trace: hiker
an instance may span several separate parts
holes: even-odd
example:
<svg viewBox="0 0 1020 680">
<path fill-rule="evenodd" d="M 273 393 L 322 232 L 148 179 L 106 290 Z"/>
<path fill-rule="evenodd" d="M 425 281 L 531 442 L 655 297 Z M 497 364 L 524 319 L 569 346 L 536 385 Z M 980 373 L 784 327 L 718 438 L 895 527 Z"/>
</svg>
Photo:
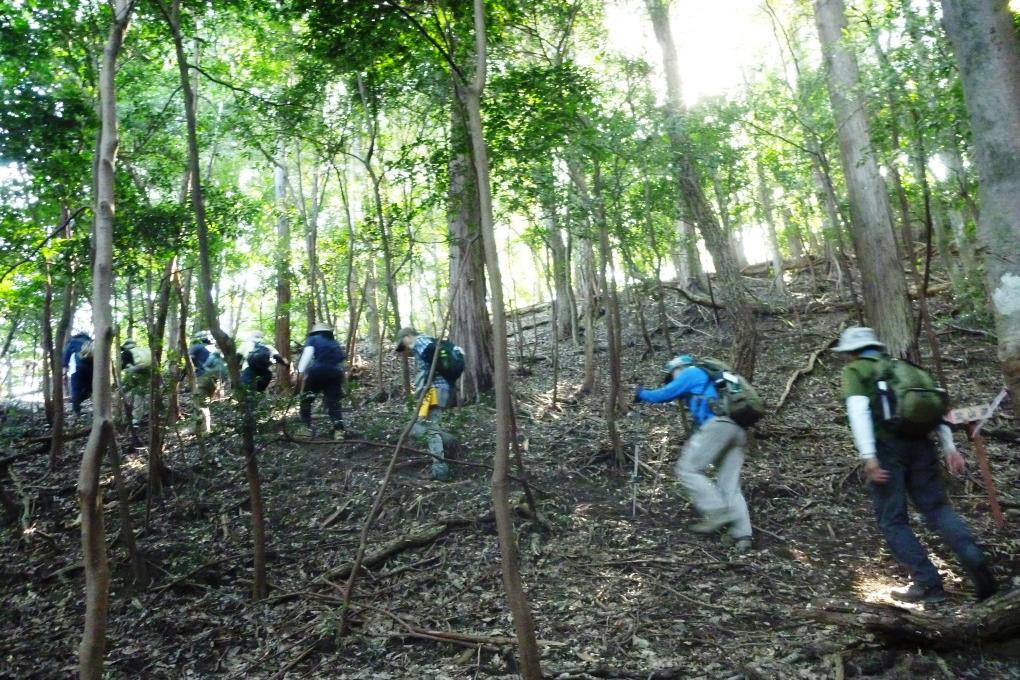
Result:
<svg viewBox="0 0 1020 680">
<path fill-rule="evenodd" d="M 717 415 L 712 409 L 720 400 L 715 367 L 727 368 L 721 363 L 709 364 L 696 361 L 692 355 L 681 355 L 669 361 L 665 367 L 667 373 L 665 384 L 657 389 L 649 390 L 637 385 L 634 401 L 638 402 L 661 403 L 682 399 L 694 422 L 695 430 L 683 449 L 675 467 L 675 473 L 702 519 L 690 526 L 694 532 L 707 534 L 725 529 L 724 542 L 732 544 L 737 552 L 744 553 L 752 548 L 752 527 L 747 504 L 740 487 L 740 474 L 745 457 L 746 429 L 727 415 Z M 714 483 L 704 472 L 711 465 L 716 465 L 717 479 Z"/>
<path fill-rule="evenodd" d="M 345 427 L 342 416 L 341 402 L 346 354 L 342 346 L 335 340 L 332 328 L 325 324 L 317 323 L 310 329 L 298 362 L 297 370 L 301 380 L 300 417 L 305 429 L 300 434 L 312 437 L 312 406 L 318 393 L 322 395 L 322 399 L 332 424 L 332 438 L 341 439 L 345 433 Z"/>
<path fill-rule="evenodd" d="M 415 357 L 417 370 L 414 383 L 416 397 L 425 396 L 418 414 L 419 419 L 413 427 L 412 433 L 425 439 L 430 454 L 433 458 L 431 473 L 434 479 L 444 481 L 450 478 L 449 464 L 445 462 L 446 447 L 454 445 L 455 439 L 441 428 L 442 412 L 451 404 L 451 398 L 456 381 L 463 370 L 464 362 L 463 351 L 448 340 L 439 342 L 433 337 L 419 333 L 412 327 L 405 327 L 396 334 L 394 353 Z M 440 352 L 431 384 L 426 384 L 437 346 Z"/>
<path fill-rule="evenodd" d="M 211 412 L 208 404 L 216 394 L 219 382 L 228 379 L 228 367 L 210 332 L 205 330 L 197 333 L 193 338 L 193 343 L 189 348 L 189 356 L 194 367 L 196 379 L 195 409 L 195 419 L 193 429 L 194 434 L 211 432 Z"/>
<path fill-rule="evenodd" d="M 188 353 L 195 371 L 196 378 L 201 378 L 205 371 L 205 363 L 208 359 L 210 354 L 210 347 L 214 342 L 210 332 L 203 330 L 195 334 L 192 339 L 192 343 L 189 347 Z"/>
<path fill-rule="evenodd" d="M 70 338 L 63 348 L 63 366 L 69 379 L 70 388 L 69 393 L 73 412 L 76 417 L 81 415 L 81 404 L 92 396 L 93 360 L 92 356 L 93 342 L 91 335 L 82 331 L 78 331 Z"/>
<path fill-rule="evenodd" d="M 288 362 L 280 355 L 276 348 L 263 342 L 264 335 L 258 330 L 247 334 L 247 338 L 238 349 L 238 354 L 242 357 L 243 365 L 240 377 L 242 386 L 257 392 L 265 392 L 272 379 L 272 372 L 271 368 L 273 364 L 289 366 Z"/>
<path fill-rule="evenodd" d="M 951 431 L 942 418 L 948 405 L 948 399 L 923 370 L 906 361 L 891 359 L 885 352 L 886 347 L 871 328 L 853 327 L 845 330 L 833 351 L 842 354 L 849 362 L 842 370 L 842 391 L 856 448 L 863 465 L 878 524 L 895 559 L 909 571 L 912 581 L 910 586 L 890 593 L 893 599 L 903 602 L 939 602 L 945 599 L 941 576 L 910 527 L 907 506 L 908 495 L 927 524 L 939 534 L 955 554 L 975 586 L 977 599 L 984 600 L 997 592 L 997 584 L 984 555 L 966 524 L 949 504 L 940 474 L 937 454 L 931 436 L 937 436 L 945 463 L 952 473 L 959 474 L 965 470 L 965 461 L 954 445 Z"/>
<path fill-rule="evenodd" d="M 129 338 L 120 346 L 121 362 L 121 383 L 131 415 L 132 423 L 138 426 L 148 415 L 148 409 L 149 403 L 147 389 L 149 384 L 151 365 L 151 354 L 148 349 L 137 344 L 135 340 Z"/>
</svg>

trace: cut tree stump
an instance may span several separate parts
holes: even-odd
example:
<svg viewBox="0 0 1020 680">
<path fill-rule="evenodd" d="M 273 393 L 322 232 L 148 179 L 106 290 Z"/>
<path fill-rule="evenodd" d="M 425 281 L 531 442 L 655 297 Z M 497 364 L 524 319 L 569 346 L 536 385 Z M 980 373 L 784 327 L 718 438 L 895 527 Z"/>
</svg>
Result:
<svg viewBox="0 0 1020 680">
<path fill-rule="evenodd" d="M 864 603 L 829 605 L 822 609 L 806 612 L 806 618 L 824 623 L 845 627 L 862 628 L 889 640 L 937 650 L 953 650 L 971 647 L 977 644 L 1006 641 L 1020 637 L 1020 589 L 996 596 L 978 604 L 956 608 L 946 612 L 925 612 L 889 605 Z"/>
</svg>

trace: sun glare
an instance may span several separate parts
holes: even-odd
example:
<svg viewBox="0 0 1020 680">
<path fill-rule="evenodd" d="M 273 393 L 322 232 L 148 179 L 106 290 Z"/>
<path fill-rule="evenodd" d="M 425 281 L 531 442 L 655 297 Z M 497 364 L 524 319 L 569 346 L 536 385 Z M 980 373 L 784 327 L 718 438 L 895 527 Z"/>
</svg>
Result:
<svg viewBox="0 0 1020 680">
<path fill-rule="evenodd" d="M 703 0 L 677 0 L 671 12 L 673 33 L 678 52 L 685 103 L 692 105 L 705 98 L 727 94 L 741 87 L 762 66 L 775 65 L 778 59 L 768 20 L 761 10 L 759 0 L 718 0 L 710 3 Z M 605 15 L 610 50 L 629 58 L 644 59 L 658 68 L 661 62 L 659 51 L 643 2 L 632 0 L 620 0 L 606 4 Z M 655 81 L 659 97 L 663 96 L 663 79 L 658 77 Z"/>
</svg>

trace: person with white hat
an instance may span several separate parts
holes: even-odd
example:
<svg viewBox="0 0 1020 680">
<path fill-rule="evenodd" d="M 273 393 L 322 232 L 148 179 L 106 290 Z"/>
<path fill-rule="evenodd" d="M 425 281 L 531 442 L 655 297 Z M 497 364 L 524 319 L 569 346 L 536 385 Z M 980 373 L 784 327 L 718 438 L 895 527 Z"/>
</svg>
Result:
<svg viewBox="0 0 1020 680">
<path fill-rule="evenodd" d="M 272 365 L 289 365 L 276 348 L 269 344 L 264 342 L 264 334 L 260 331 L 251 331 L 246 334 L 246 338 L 237 349 L 242 361 L 241 383 L 245 388 L 259 392 L 264 392 L 268 387 L 272 379 Z"/>
<path fill-rule="evenodd" d="M 300 416 L 306 431 L 301 433 L 310 436 L 312 432 L 312 406 L 318 394 L 322 395 L 324 405 L 332 424 L 332 436 L 336 439 L 343 438 L 345 431 L 341 403 L 344 374 L 345 349 L 336 341 L 331 327 L 322 323 L 316 323 L 309 331 L 296 369 L 301 379 Z"/>
<path fill-rule="evenodd" d="M 939 602 L 946 599 L 941 576 L 909 525 L 907 501 L 909 497 L 928 525 L 939 534 L 956 555 L 975 586 L 978 599 L 985 599 L 997 592 L 997 584 L 984 555 L 966 524 L 949 504 L 940 473 L 938 457 L 930 434 L 937 435 L 946 465 L 955 475 L 964 471 L 965 461 L 954 445 L 951 431 L 944 422 L 925 432 L 922 428 L 909 433 L 892 417 L 897 393 L 911 386 L 894 386 L 895 381 L 904 382 L 912 375 L 924 375 L 923 370 L 904 361 L 890 359 L 885 352 L 886 347 L 870 327 L 852 327 L 845 330 L 833 351 L 844 355 L 850 361 L 842 370 L 842 392 L 856 449 L 862 461 L 878 524 L 895 559 L 909 571 L 913 584 L 890 594 L 892 598 L 904 602 Z M 896 378 L 892 372 L 896 360 L 905 371 L 904 378 Z"/>
<path fill-rule="evenodd" d="M 636 402 L 661 403 L 682 399 L 694 422 L 696 430 L 684 447 L 675 467 L 676 474 L 702 519 L 690 528 L 697 533 L 712 533 L 718 530 L 727 530 L 723 540 L 733 544 L 737 552 L 744 553 L 752 548 L 752 527 L 747 504 L 740 487 L 740 475 L 745 456 L 747 436 L 745 429 L 728 417 L 716 415 L 711 406 L 720 396 L 711 376 L 691 355 L 679 355 L 664 365 L 667 373 L 665 385 L 652 391 L 637 385 L 634 398 Z M 716 482 L 705 475 L 708 467 L 714 464 L 717 471 Z"/>
</svg>

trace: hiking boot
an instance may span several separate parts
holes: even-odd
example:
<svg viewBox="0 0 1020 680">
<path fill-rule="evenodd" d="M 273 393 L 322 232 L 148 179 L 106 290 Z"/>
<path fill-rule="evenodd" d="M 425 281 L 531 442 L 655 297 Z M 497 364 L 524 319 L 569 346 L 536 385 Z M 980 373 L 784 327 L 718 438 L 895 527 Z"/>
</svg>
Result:
<svg viewBox="0 0 1020 680">
<path fill-rule="evenodd" d="M 440 460 L 436 460 L 431 467 L 431 472 L 432 478 L 438 481 L 449 481 L 451 474 L 448 464 Z"/>
<path fill-rule="evenodd" d="M 313 434 L 311 427 L 305 424 L 301 424 L 296 427 L 293 433 L 294 436 L 305 438 L 311 438 Z"/>
<path fill-rule="evenodd" d="M 712 533 L 720 529 L 724 528 L 734 520 L 730 514 L 724 512 L 707 515 L 702 519 L 692 524 L 690 528 L 694 533 L 705 534 Z"/>
<path fill-rule="evenodd" d="M 900 602 L 909 603 L 937 603 L 945 601 L 946 594 L 941 584 L 926 586 L 917 583 L 913 583 L 907 588 L 893 591 L 890 595 L 892 599 Z"/>
<path fill-rule="evenodd" d="M 721 543 L 725 546 L 732 548 L 737 554 L 745 554 L 752 549 L 752 538 L 746 536 L 737 538 L 726 532 L 721 539 Z"/>
<path fill-rule="evenodd" d="M 976 598 L 980 601 L 987 599 L 998 592 L 998 585 L 991 570 L 987 564 L 982 564 L 968 573 L 974 583 Z"/>
<path fill-rule="evenodd" d="M 334 441 L 343 441 L 347 436 L 346 430 L 342 427 L 337 427 L 332 430 L 331 436 Z"/>
</svg>

